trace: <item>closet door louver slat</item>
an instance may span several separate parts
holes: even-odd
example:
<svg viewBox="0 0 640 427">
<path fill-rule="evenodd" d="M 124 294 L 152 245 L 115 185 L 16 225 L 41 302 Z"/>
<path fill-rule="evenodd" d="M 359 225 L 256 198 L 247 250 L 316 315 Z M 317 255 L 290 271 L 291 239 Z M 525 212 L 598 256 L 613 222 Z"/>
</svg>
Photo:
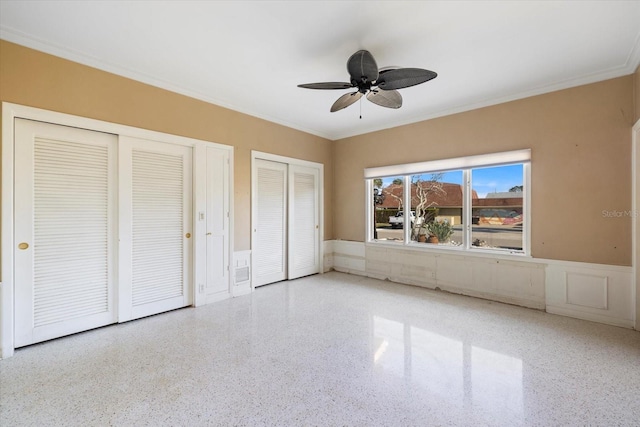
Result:
<svg viewBox="0 0 640 427">
<path fill-rule="evenodd" d="M 293 227 L 294 231 L 292 241 L 293 245 L 292 249 L 294 257 L 293 267 L 295 270 L 304 269 L 315 266 L 317 260 L 316 224 L 315 216 L 316 208 L 316 202 L 315 198 L 316 184 L 314 174 L 309 174 L 296 172 L 293 174 L 294 212 Z"/>
<path fill-rule="evenodd" d="M 35 327 L 108 311 L 109 276 L 108 271 L 108 147 L 95 147 L 80 143 L 62 142 L 36 138 L 34 144 L 34 321 Z"/>
<path fill-rule="evenodd" d="M 133 149 L 132 154 L 132 272 L 132 303 L 134 307 L 158 301 L 182 296 L 184 276 L 183 266 L 184 262 L 182 245 L 184 225 L 183 220 L 183 178 L 184 166 L 182 156 Z"/>
<path fill-rule="evenodd" d="M 319 255 L 319 220 L 318 216 L 319 196 L 318 182 L 319 174 L 317 169 L 298 165 L 289 165 L 289 180 L 290 184 L 289 191 L 290 196 L 289 213 L 289 262 L 288 279 L 292 279 L 320 272 Z"/>
<path fill-rule="evenodd" d="M 279 163 L 260 160 L 256 160 L 256 170 L 257 180 L 256 184 L 257 200 L 257 222 L 254 226 L 255 249 L 253 253 L 254 261 L 254 287 L 286 279 L 286 238 L 287 182 L 287 165 Z"/>
</svg>

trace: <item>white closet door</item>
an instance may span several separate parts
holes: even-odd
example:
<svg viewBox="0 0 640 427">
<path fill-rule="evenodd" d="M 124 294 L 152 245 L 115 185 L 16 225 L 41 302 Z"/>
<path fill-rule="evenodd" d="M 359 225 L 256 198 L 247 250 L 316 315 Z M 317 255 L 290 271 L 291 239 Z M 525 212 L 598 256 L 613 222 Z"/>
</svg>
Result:
<svg viewBox="0 0 640 427">
<path fill-rule="evenodd" d="M 255 206 L 252 249 L 253 265 L 253 281 L 254 287 L 280 281 L 286 279 L 286 261 L 287 249 L 286 245 L 287 219 L 287 164 L 256 159 L 254 163 L 254 187 L 253 191 Z"/>
<path fill-rule="evenodd" d="M 118 139 L 113 135 L 27 120 L 16 119 L 15 126 L 15 328 L 15 347 L 22 346 L 101 326 L 115 322 L 114 297 L 114 249 L 113 238 L 115 222 L 115 146 Z"/>
<path fill-rule="evenodd" d="M 120 164 L 120 251 L 119 320 L 124 321 L 191 305 L 191 285 L 192 181 L 192 149 L 187 147 L 125 137 L 121 137 L 119 146 Z"/>
<path fill-rule="evenodd" d="M 207 276 L 206 285 L 206 293 L 208 297 L 229 292 L 228 250 L 229 240 L 229 215 L 228 196 L 229 156 L 228 151 L 207 146 L 207 155 L 206 168 L 207 172 L 206 191 L 207 208 L 206 213 L 206 249 L 207 257 L 206 272 Z"/>
<path fill-rule="evenodd" d="M 288 224 L 289 248 L 288 279 L 293 279 L 320 272 L 319 256 L 319 185 L 318 181 L 319 173 L 318 169 L 289 164 L 289 213 Z"/>
</svg>

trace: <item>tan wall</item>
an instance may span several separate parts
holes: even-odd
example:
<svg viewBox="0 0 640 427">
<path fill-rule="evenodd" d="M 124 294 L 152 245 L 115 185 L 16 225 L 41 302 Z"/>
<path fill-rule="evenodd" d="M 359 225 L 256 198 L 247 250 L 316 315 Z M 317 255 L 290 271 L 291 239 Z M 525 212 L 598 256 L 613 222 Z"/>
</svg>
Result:
<svg viewBox="0 0 640 427">
<path fill-rule="evenodd" d="M 336 239 L 364 241 L 364 168 L 529 148 L 532 152 L 532 256 L 542 258 L 631 266 L 631 217 L 605 218 L 602 210 L 623 212 L 631 210 L 631 130 L 634 114 L 633 75 L 399 127 L 336 141 L 334 154 L 335 182 L 334 203 L 336 207 L 334 232 Z"/>
<path fill-rule="evenodd" d="M 13 103 L 178 135 L 235 146 L 235 166 L 234 186 L 235 208 L 235 250 L 250 249 L 250 150 L 257 150 L 321 163 L 325 164 L 325 239 L 333 239 L 332 206 L 331 190 L 333 173 L 332 160 L 332 142 L 328 140 L 250 116 L 85 66 L 26 48 L 4 41 L 0 41 L 0 101 Z"/>
</svg>

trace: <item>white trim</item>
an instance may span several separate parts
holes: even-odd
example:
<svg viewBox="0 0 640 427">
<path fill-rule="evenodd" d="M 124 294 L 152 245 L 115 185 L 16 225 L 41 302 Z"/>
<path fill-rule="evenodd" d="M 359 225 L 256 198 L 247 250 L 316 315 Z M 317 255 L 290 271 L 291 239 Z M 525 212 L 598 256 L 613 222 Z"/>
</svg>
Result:
<svg viewBox="0 0 640 427">
<path fill-rule="evenodd" d="M 507 250 L 496 250 L 486 249 L 466 250 L 461 246 L 431 245 L 427 245 L 415 242 L 410 242 L 407 244 L 402 244 L 397 242 L 379 241 L 370 241 L 363 244 L 373 247 L 378 247 L 397 248 L 411 251 L 438 254 L 443 254 L 465 256 L 471 255 L 475 257 L 517 261 L 528 259 L 534 259 L 529 255 L 518 252 L 511 252 Z"/>
<path fill-rule="evenodd" d="M 228 228 L 229 232 L 228 241 L 228 252 L 227 257 L 228 273 L 229 287 L 231 296 L 237 296 L 233 292 L 235 275 L 231 272 L 234 256 L 235 243 L 234 238 L 235 233 L 234 196 L 234 184 L 235 180 L 234 169 L 234 151 L 233 147 L 227 146 L 231 149 L 228 150 L 228 177 L 227 181 L 228 185 L 228 204 L 227 208 L 228 216 Z"/>
<path fill-rule="evenodd" d="M 531 163 L 523 163 L 523 182 L 525 190 L 525 196 L 523 200 L 524 230 L 523 228 L 523 247 L 524 253 L 528 256 L 532 256 L 531 251 L 531 236 L 532 230 L 531 226 L 532 222 L 531 212 L 532 214 L 531 205 L 532 190 L 531 183 L 532 183 L 531 176 Z"/>
<path fill-rule="evenodd" d="M 257 158 L 258 159 L 266 160 L 288 164 L 310 167 L 315 168 L 323 169 L 324 165 L 321 163 L 288 157 L 269 153 L 252 150 L 251 154 L 252 156 L 252 161 Z"/>
<path fill-rule="evenodd" d="M 411 176 L 404 176 L 403 183 L 403 210 L 404 214 L 403 225 L 403 243 L 410 242 L 411 240 L 411 236 L 412 224 L 410 218 L 410 214 L 412 210 L 411 201 L 412 201 L 411 190 Z"/>
<path fill-rule="evenodd" d="M 69 126 L 143 139 L 161 142 L 191 146 L 204 143 L 208 146 L 215 146 L 222 149 L 233 151 L 233 147 L 228 145 L 186 137 L 178 135 L 165 133 L 109 122 L 36 108 L 7 102 L 3 102 L 3 128 L 4 126 L 5 111 L 7 110 L 8 118 L 12 120 L 17 117 Z"/>
<path fill-rule="evenodd" d="M 1 237 L 2 259 L 0 272 L 2 284 L 0 299 L 0 358 L 12 357 L 14 353 L 14 291 L 13 287 L 14 279 L 14 162 L 14 119 L 17 114 L 3 103 L 2 120 L 2 186 Z"/>
<path fill-rule="evenodd" d="M 193 172 L 193 190 L 192 232 L 194 236 L 193 245 L 193 277 L 194 289 L 192 293 L 193 297 L 193 306 L 196 307 L 206 304 L 206 293 L 201 290 L 205 287 L 206 279 L 206 268 L 202 269 L 196 269 L 194 265 L 206 265 L 206 239 L 196 239 L 195 236 L 201 236 L 206 234 L 206 221 L 199 220 L 199 212 L 206 212 L 206 208 L 207 202 L 206 185 L 199 184 L 197 177 L 202 175 L 206 176 L 206 147 L 202 145 L 196 145 L 193 150 L 193 158 L 192 162 Z"/>
<path fill-rule="evenodd" d="M 255 199 L 256 195 L 256 183 L 254 178 L 255 164 L 256 159 L 265 160 L 282 163 L 289 165 L 296 165 L 318 169 L 319 201 L 318 211 L 319 230 L 317 262 L 320 267 L 320 274 L 324 273 L 324 209 L 324 164 L 290 157 L 252 150 L 251 155 L 251 230 L 251 250 L 253 254 L 253 247 L 254 225 L 256 223 L 257 213 L 256 209 L 257 203 Z M 255 269 L 253 264 L 254 256 L 251 256 L 251 286 L 252 292 L 255 288 Z"/>
<path fill-rule="evenodd" d="M 376 178 L 405 175 L 440 172 L 479 167 L 488 167 L 504 165 L 516 163 L 525 163 L 531 160 L 531 149 L 523 149 L 519 150 L 471 156 L 444 159 L 413 163 L 367 168 L 364 169 L 364 178 Z"/>
<path fill-rule="evenodd" d="M 372 179 L 365 179 L 365 213 L 366 217 L 365 224 L 365 237 L 366 241 L 370 241 L 374 239 L 375 235 L 374 228 L 376 224 L 376 220 L 375 216 L 376 214 L 374 205 L 373 192 L 374 187 Z"/>
<path fill-rule="evenodd" d="M 632 129 L 632 153 L 631 157 L 632 165 L 632 192 L 631 196 L 632 202 L 632 258 L 633 278 L 634 286 L 632 287 L 633 297 L 635 301 L 634 320 L 635 329 L 640 331 L 640 250 L 638 247 L 640 239 L 640 216 L 638 203 L 638 199 L 640 192 L 640 131 L 640 118 L 634 125 Z M 640 106 L 635 107 L 640 109 Z"/>
<path fill-rule="evenodd" d="M 21 118 L 74 127 L 142 139 L 194 147 L 214 147 L 229 151 L 229 226 L 228 263 L 229 270 L 234 246 L 234 224 L 233 177 L 234 147 L 222 144 L 149 130 L 83 117 L 5 102 L 2 102 L 2 151 L 1 240 L 0 245 L 2 252 L 0 275 L 1 286 L 0 291 L 0 358 L 11 357 L 14 352 L 14 287 L 14 240 L 13 236 L 14 216 L 14 118 Z M 192 284 L 195 288 L 199 270 L 204 266 L 202 257 L 193 256 Z M 198 242 L 205 234 L 193 232 L 192 248 L 199 248 Z M 193 304 L 198 305 L 203 301 L 197 297 L 198 289 L 193 289 Z M 201 193 L 198 183 L 194 181 L 193 193 L 194 197 Z M 194 200 L 193 211 L 198 213 L 198 204 Z M 228 274 L 229 290 L 231 287 L 231 274 Z"/>
<path fill-rule="evenodd" d="M 330 272 L 333 268 L 333 255 L 334 249 L 333 240 L 329 240 L 324 242 L 324 259 L 323 272 Z"/>
<path fill-rule="evenodd" d="M 538 262 L 545 263 L 545 264 L 567 268 L 568 267 L 591 268 L 601 270 L 606 270 L 612 272 L 623 274 L 630 274 L 633 272 L 633 268 L 629 266 L 624 266 L 604 264 L 573 261 L 558 260 L 541 258 L 531 258 Z"/>
<path fill-rule="evenodd" d="M 469 170 L 462 170 L 463 180 L 463 210 L 462 214 L 464 219 L 463 222 L 463 245 L 461 249 L 467 251 L 471 251 L 471 242 L 470 240 L 472 228 L 472 200 L 471 175 Z"/>
</svg>

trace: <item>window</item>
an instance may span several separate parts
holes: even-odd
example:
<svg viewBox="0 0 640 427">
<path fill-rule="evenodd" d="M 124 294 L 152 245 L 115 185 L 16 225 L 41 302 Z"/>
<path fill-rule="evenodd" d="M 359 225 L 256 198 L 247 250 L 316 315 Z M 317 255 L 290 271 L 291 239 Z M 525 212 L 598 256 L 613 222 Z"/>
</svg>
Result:
<svg viewBox="0 0 640 427">
<path fill-rule="evenodd" d="M 388 177 L 373 179 L 373 203 L 371 227 L 372 227 L 372 236 L 375 240 L 399 243 L 403 243 L 404 207 L 404 179 L 401 175 Z"/>
<path fill-rule="evenodd" d="M 440 242 L 459 247 L 463 241 L 463 202 L 464 198 L 463 183 L 463 172 L 459 170 L 446 172 L 427 173 L 411 175 L 411 198 L 412 206 L 415 206 L 417 219 L 411 231 L 410 235 L 413 242 L 428 244 L 440 244 Z"/>
<path fill-rule="evenodd" d="M 471 248 L 494 248 L 518 251 L 523 251 L 523 239 L 522 235 L 524 218 L 523 211 L 523 164 L 471 169 L 471 186 L 472 190 L 471 199 L 472 216 L 471 237 Z"/>
<path fill-rule="evenodd" d="M 510 152 L 401 165 L 365 169 L 365 179 L 368 191 L 367 225 L 369 242 L 402 244 L 417 247 L 436 247 L 442 249 L 481 251 L 492 251 L 522 254 L 528 254 L 528 227 L 530 156 L 529 149 Z"/>
</svg>

